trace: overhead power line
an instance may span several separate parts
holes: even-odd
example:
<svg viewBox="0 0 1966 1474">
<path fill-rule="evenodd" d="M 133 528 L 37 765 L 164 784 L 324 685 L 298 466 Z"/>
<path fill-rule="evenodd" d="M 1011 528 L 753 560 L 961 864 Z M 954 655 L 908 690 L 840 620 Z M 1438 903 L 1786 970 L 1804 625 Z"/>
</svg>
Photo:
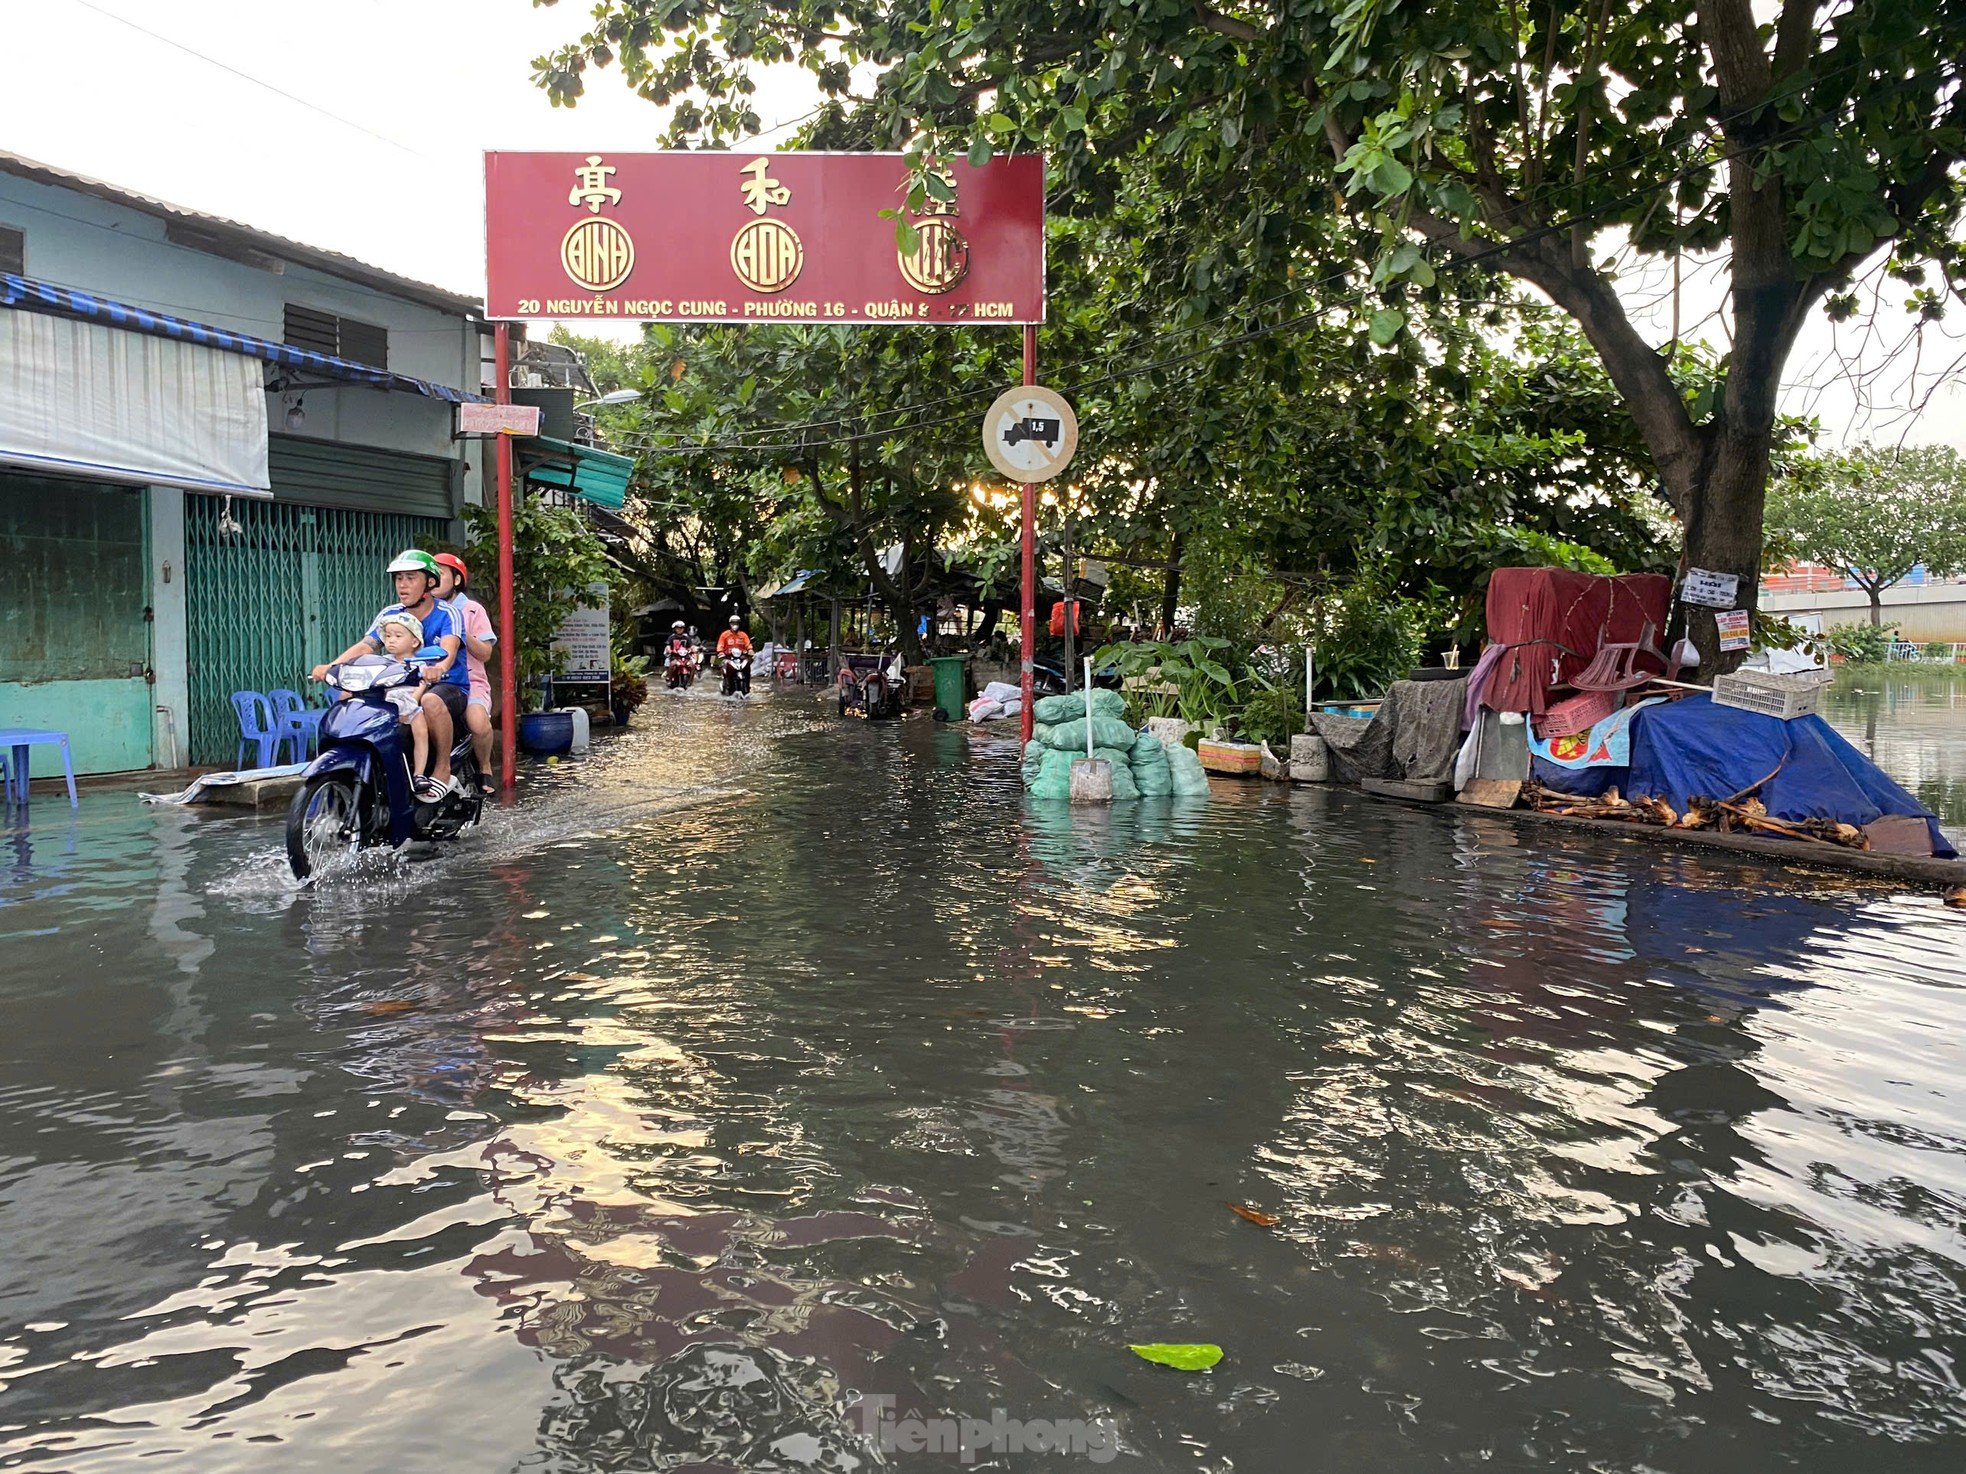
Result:
<svg viewBox="0 0 1966 1474">
<path fill-rule="evenodd" d="M 421 157 L 429 157 L 419 150 L 276 86 L 259 77 L 228 64 L 197 49 L 87 0 L 71 0 L 72 3 L 279 97 L 403 152 Z"/>
</svg>

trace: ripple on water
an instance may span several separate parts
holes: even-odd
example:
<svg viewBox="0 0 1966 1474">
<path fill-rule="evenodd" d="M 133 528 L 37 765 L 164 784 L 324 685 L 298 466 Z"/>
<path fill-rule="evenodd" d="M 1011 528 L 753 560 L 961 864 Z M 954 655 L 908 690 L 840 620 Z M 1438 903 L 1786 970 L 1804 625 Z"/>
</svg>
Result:
<svg viewBox="0 0 1966 1474">
<path fill-rule="evenodd" d="M 285 875 L 276 826 L 109 807 L 33 835 L 0 886 L 0 1222 L 13 1246 L 0 1276 L 1 1459 L 53 1468 L 934 1468 L 948 1460 L 868 1440 L 868 1407 L 1020 1420 L 1110 1417 L 1141 1468 L 1336 1468 L 1749 1468 L 1950 1467 L 1966 1448 L 1952 1349 L 1966 1341 L 1966 921 L 1923 899 L 1600 840 L 1535 843 L 1509 823 L 1227 784 L 1213 803 L 1076 813 L 1023 800 L 1011 743 L 944 726 L 836 724 L 799 697 L 746 709 L 695 697 L 651 705 L 630 738 L 544 775 L 529 801 L 427 863 L 380 855 L 304 891 Z M 1205 1377 L 1146 1366 L 1124 1349 L 1144 1340 L 1214 1340 L 1228 1353 Z"/>
</svg>

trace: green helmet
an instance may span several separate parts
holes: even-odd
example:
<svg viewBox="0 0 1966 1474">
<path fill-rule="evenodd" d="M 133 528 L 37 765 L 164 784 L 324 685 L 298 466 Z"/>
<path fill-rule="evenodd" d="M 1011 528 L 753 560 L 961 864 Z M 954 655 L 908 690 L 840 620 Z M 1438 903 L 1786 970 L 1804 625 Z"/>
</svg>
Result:
<svg viewBox="0 0 1966 1474">
<path fill-rule="evenodd" d="M 440 577 L 439 568 L 433 555 L 417 549 L 406 549 L 397 555 L 386 570 L 389 574 L 408 571 L 421 571 L 435 579 Z"/>
</svg>

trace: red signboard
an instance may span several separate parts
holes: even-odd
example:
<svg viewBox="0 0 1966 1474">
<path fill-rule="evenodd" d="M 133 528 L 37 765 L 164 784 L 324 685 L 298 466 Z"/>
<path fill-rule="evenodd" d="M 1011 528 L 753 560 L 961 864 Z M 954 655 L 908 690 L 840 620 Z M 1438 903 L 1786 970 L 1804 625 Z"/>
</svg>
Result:
<svg viewBox="0 0 1966 1474">
<path fill-rule="evenodd" d="M 493 319 L 594 318 L 665 321 L 1031 323 L 1044 318 L 1043 161 L 1039 156 L 997 157 L 981 168 L 954 162 L 922 211 L 907 214 L 920 244 L 905 254 L 897 247 L 895 221 L 878 213 L 904 207 L 909 171 L 901 154 L 757 153 L 558 154 L 487 153 L 487 315 Z"/>
</svg>

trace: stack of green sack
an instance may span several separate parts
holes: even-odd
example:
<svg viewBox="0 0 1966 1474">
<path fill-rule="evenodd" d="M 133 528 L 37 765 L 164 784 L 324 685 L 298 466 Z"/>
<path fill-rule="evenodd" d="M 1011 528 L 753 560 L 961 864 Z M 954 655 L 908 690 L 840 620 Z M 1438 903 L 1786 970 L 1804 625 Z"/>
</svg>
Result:
<svg viewBox="0 0 1966 1474">
<path fill-rule="evenodd" d="M 1025 750 L 1022 778 L 1033 797 L 1067 799 L 1071 761 L 1087 756 L 1087 724 L 1091 729 L 1092 755 L 1111 764 L 1114 800 L 1148 797 L 1208 795 L 1207 779 L 1195 754 L 1184 746 L 1171 752 L 1150 732 L 1135 732 L 1124 720 L 1124 699 L 1116 692 L 1099 688 L 1091 693 L 1089 716 L 1085 696 L 1077 694 L 1044 698 L 1033 706 L 1034 737 Z"/>
</svg>

